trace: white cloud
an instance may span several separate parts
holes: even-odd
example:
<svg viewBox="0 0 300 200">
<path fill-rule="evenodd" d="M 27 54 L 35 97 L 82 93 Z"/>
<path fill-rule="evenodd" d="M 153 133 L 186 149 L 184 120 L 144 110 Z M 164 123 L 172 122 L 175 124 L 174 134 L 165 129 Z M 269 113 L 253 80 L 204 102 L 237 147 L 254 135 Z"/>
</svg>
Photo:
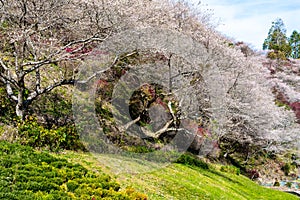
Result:
<svg viewBox="0 0 300 200">
<path fill-rule="evenodd" d="M 235 39 L 239 41 L 243 41 L 251 44 L 257 49 L 261 49 L 263 41 L 267 36 L 268 31 L 271 26 L 272 21 L 273 21 L 277 18 L 282 18 L 286 26 L 287 30 L 287 36 L 289 36 L 294 29 L 300 31 L 300 18 L 298 17 L 300 12 L 300 5 L 297 0 L 262 0 L 258 1 L 252 0 L 253 1 L 247 0 L 203 0 L 202 5 L 208 4 L 208 7 L 214 9 L 214 16 L 221 19 L 221 23 L 217 29 L 224 34 Z M 195 1 L 197 0 L 190 0 Z"/>
</svg>

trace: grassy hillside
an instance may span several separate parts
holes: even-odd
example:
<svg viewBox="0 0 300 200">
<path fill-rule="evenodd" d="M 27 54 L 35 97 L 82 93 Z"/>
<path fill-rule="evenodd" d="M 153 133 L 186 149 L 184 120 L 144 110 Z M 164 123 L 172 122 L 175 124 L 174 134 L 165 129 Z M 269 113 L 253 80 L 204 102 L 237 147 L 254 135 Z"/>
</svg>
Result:
<svg viewBox="0 0 300 200">
<path fill-rule="evenodd" d="M 192 199 L 190 200 L 199 199 L 226 199 L 231 200 L 235 199 L 239 200 L 246 199 L 273 199 L 298 199 L 296 196 L 262 187 L 253 182 L 243 175 L 237 175 L 233 173 L 220 172 L 220 166 L 214 165 L 210 166 L 209 169 L 205 169 L 198 167 L 175 163 L 160 169 L 145 173 L 128 174 L 124 173 L 114 174 L 111 168 L 103 164 L 109 160 L 118 160 L 122 165 L 122 158 L 117 156 L 111 156 L 102 155 L 98 157 L 99 162 L 92 155 L 83 153 L 66 152 L 57 156 L 65 158 L 73 162 L 78 162 L 87 167 L 95 170 L 102 169 L 116 177 L 122 187 L 131 187 L 143 193 L 147 194 L 149 199 L 181 199 Z M 130 165 L 131 168 L 141 170 L 141 168 L 149 169 L 149 166 L 132 161 L 124 160 L 123 164 Z"/>
<path fill-rule="evenodd" d="M 0 199 L 11 200 L 67 200 L 71 199 L 86 200 L 90 199 L 94 200 L 101 199 L 123 199 L 121 200 L 138 199 L 142 200 L 146 199 L 145 195 L 138 193 L 131 189 L 132 190 L 121 189 L 119 184 L 108 175 L 100 171 L 96 173 L 88 170 L 79 164 L 73 164 L 64 159 L 56 158 L 44 152 L 39 152 L 35 151 L 30 147 L 17 144 L 11 144 L 0 140 Z"/>
<path fill-rule="evenodd" d="M 216 170 L 206 170 L 188 167 L 180 164 L 173 164 L 166 168 L 149 174 L 144 174 L 136 176 L 127 177 L 127 181 L 131 182 L 138 190 L 147 194 L 152 199 L 227 199 L 229 200 L 236 199 L 240 200 L 245 199 L 298 199 L 293 196 L 261 187 L 251 181 L 242 175 L 235 175 L 226 173 L 222 173 Z"/>
</svg>

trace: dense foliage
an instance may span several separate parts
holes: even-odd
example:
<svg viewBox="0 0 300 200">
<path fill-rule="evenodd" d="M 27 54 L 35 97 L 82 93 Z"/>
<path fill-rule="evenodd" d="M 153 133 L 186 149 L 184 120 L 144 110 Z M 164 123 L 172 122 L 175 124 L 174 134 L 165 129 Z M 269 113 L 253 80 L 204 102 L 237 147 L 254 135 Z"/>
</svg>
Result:
<svg viewBox="0 0 300 200">
<path fill-rule="evenodd" d="M 295 58 L 295 59 L 300 58 L 299 52 L 300 42 L 300 35 L 295 29 L 289 38 L 286 35 L 286 29 L 282 19 L 278 18 L 273 22 L 271 27 L 269 30 L 268 35 L 263 44 L 263 50 L 272 50 L 273 52 L 268 52 L 268 57 L 269 57 L 273 59 L 279 58 L 277 59 L 285 59 L 290 57 Z"/>
<path fill-rule="evenodd" d="M 300 58 L 300 33 L 298 31 L 294 30 L 291 35 L 289 39 L 289 43 L 291 47 L 292 51 L 291 53 L 291 57 L 296 59 Z"/>
<path fill-rule="evenodd" d="M 0 82 L 5 85 L 7 96 L 15 105 L 15 112 L 18 117 L 24 119 L 29 106 L 41 95 L 48 93 L 54 89 L 63 85 L 72 85 L 74 82 L 73 73 L 82 57 L 89 53 L 93 47 L 92 43 L 96 41 L 101 41 L 107 34 L 108 28 L 104 30 L 104 26 L 101 20 L 102 16 L 98 7 L 90 3 L 78 0 L 66 1 L 61 0 L 41 1 L 6 1 L 1 1 L 0 12 L 0 34 L 1 38 L 0 53 Z M 103 22 L 108 26 L 110 25 Z"/>
<path fill-rule="evenodd" d="M 1 141 L 0 146 L 0 198 L 3 199 L 17 200 L 50 199 L 56 200 L 61 199 L 94 199 L 92 200 L 101 199 L 148 199 L 145 195 L 138 193 L 131 189 L 120 191 L 120 185 L 105 174 L 100 172 L 96 173 L 88 170 L 78 164 L 72 164 L 63 159 L 56 158 L 44 152 L 35 152 L 32 148 L 15 144 L 11 144 Z"/>
<path fill-rule="evenodd" d="M 74 126 L 70 125 L 62 126 L 55 128 L 53 127 L 49 129 L 42 126 L 38 124 L 34 118 L 30 117 L 28 120 L 23 121 L 18 124 L 18 130 L 20 139 L 19 140 L 21 144 L 28 145 L 32 147 L 41 148 L 46 148 L 52 151 L 57 151 L 62 149 L 79 150 L 84 150 L 83 144 L 81 144 L 79 136 L 76 131 Z"/>
<path fill-rule="evenodd" d="M 93 129 L 90 114 L 86 123 L 77 123 L 79 128 L 92 127 L 83 134 L 97 136 L 89 138 L 93 148 L 103 150 L 103 142 L 98 140 L 96 130 L 100 129 L 111 143 L 126 150 L 142 154 L 162 149 L 179 134 L 184 135 L 179 141 L 184 150 L 188 149 L 195 154 L 218 158 L 224 157 L 237 166 L 242 167 L 254 159 L 256 155 L 276 153 L 297 147 L 299 128 L 295 118 L 300 116 L 300 107 L 297 99 L 298 87 L 298 79 L 294 75 L 299 73 L 299 67 L 291 65 L 289 71 L 296 70 L 293 76 L 285 76 L 285 66 L 281 60 L 290 57 L 299 58 L 299 35 L 296 30 L 288 39 L 282 19 L 274 22 L 264 43 L 264 49 L 271 50 L 268 55 L 272 60 L 267 60 L 254 52 L 242 42 L 234 44 L 231 40 L 221 35 L 208 23 L 210 16 L 206 11 L 193 9 L 183 1 L 116 0 L 90 1 L 74 0 L 32 0 L 28 1 L 2 0 L 0 10 L 0 35 L 2 42 L 0 46 L 0 63 L 1 133 L 5 134 L 11 130 L 17 131 L 16 138 L 23 144 L 55 151 L 62 149 L 84 149 L 75 130 L 71 99 L 73 84 L 77 83 L 96 90 L 86 92 L 89 98 L 92 91 L 96 93 L 91 106 L 83 107 L 88 102 L 83 98 L 77 114 L 84 117 L 85 111 L 90 110 L 95 114 L 101 127 Z M 79 80 L 78 73 L 88 73 L 90 58 L 105 56 L 103 67 L 85 80 Z M 156 75 L 169 83 L 167 88 L 151 81 L 139 83 L 139 74 L 133 77 L 125 76 L 133 71 L 142 68 L 146 78 Z M 140 37 L 144 30 L 153 30 L 148 35 L 146 47 L 133 48 L 130 44 L 145 43 Z M 182 157 L 177 161 L 190 165 L 202 165 L 202 163 L 188 157 Z M 116 87 L 126 83 L 126 78 L 134 80 L 125 87 L 121 87 L 121 93 L 116 93 Z M 277 97 L 281 95 L 289 96 L 288 102 Z M 122 42 L 113 41 L 121 35 Z M 122 94 L 132 94 L 127 100 Z M 110 49 L 116 46 L 124 49 Z M 124 48 L 125 40 L 130 41 Z M 132 89 L 130 84 L 138 87 Z M 232 171 L 224 167 L 224 171 Z M 119 95 L 123 98 L 113 98 Z M 101 49 L 101 45 L 108 48 Z"/>
</svg>

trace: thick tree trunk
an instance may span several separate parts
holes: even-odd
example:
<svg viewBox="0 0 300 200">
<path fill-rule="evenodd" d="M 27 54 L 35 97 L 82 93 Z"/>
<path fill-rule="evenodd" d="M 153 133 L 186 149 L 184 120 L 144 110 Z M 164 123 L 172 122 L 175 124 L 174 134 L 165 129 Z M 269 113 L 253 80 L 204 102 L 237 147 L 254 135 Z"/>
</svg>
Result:
<svg viewBox="0 0 300 200">
<path fill-rule="evenodd" d="M 25 110 L 24 103 L 24 89 L 21 89 L 17 92 L 19 92 L 18 95 L 18 99 L 16 107 L 16 115 L 22 120 L 24 120 L 24 114 Z"/>
<path fill-rule="evenodd" d="M 25 115 L 24 117 L 25 108 L 24 104 L 25 98 L 25 87 L 24 76 L 23 76 L 19 74 L 18 80 L 18 84 L 19 88 L 18 89 L 17 100 L 16 111 L 16 115 L 22 120 L 24 120 Z"/>
<path fill-rule="evenodd" d="M 22 120 L 24 120 L 24 110 L 22 105 L 19 105 L 19 102 L 16 107 L 16 115 Z"/>
</svg>

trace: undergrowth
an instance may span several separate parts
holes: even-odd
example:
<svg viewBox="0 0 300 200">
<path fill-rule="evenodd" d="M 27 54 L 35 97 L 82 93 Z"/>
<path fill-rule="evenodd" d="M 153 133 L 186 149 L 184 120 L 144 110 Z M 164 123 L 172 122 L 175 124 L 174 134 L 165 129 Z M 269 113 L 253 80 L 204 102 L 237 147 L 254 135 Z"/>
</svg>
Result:
<svg viewBox="0 0 300 200">
<path fill-rule="evenodd" d="M 73 164 L 64 159 L 54 157 L 44 152 L 36 152 L 30 147 L 17 144 L 11 144 L 2 140 L 0 143 L 0 199 L 21 200 L 48 199 L 46 200 L 72 199 L 76 199 L 80 200 L 85 199 L 120 199 L 124 200 L 131 199 L 148 199 L 145 195 L 137 192 L 131 188 L 121 190 L 119 184 L 108 175 L 104 173 L 98 173 L 88 170 L 79 164 Z"/>
</svg>

